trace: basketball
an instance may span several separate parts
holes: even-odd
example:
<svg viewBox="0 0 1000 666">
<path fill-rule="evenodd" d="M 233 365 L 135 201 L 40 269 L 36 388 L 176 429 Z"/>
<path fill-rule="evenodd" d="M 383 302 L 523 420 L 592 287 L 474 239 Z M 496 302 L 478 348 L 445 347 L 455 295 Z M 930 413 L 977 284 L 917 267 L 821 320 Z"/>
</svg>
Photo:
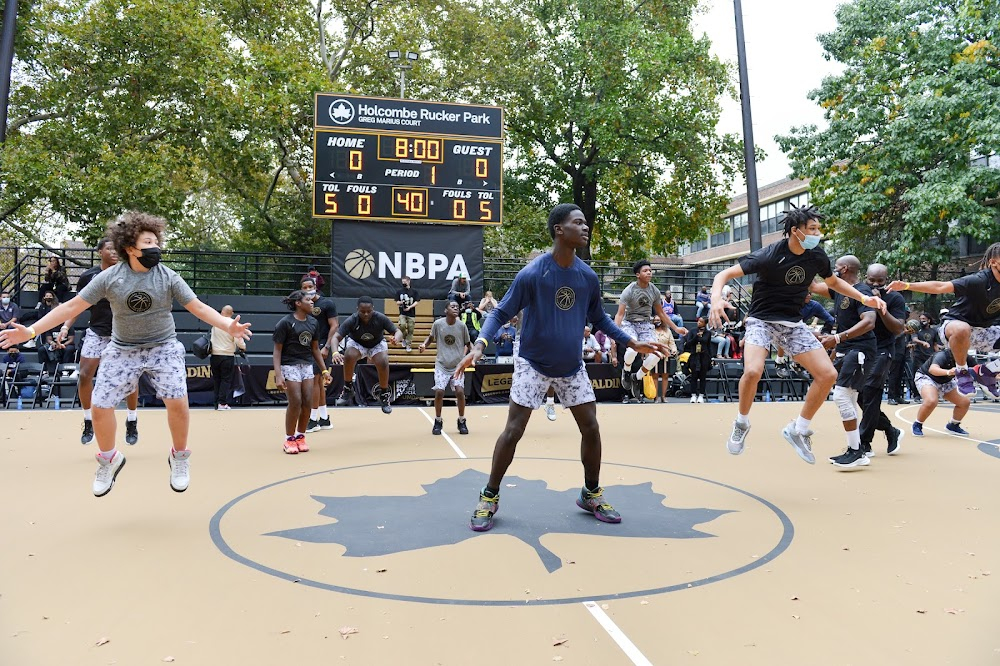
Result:
<svg viewBox="0 0 1000 666">
<path fill-rule="evenodd" d="M 348 273 L 352 278 L 359 279 L 364 279 L 371 275 L 375 267 L 375 260 L 371 253 L 364 249 L 355 249 L 347 254 L 345 261 L 345 267 Z"/>
</svg>

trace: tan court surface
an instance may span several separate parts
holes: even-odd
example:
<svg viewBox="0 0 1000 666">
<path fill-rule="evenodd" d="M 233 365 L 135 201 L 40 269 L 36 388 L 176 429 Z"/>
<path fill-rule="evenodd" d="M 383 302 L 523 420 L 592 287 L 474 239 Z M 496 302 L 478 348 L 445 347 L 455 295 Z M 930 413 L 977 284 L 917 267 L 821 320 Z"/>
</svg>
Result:
<svg viewBox="0 0 1000 666">
<path fill-rule="evenodd" d="M 388 417 L 373 409 L 333 410 L 334 430 L 309 435 L 312 452 L 294 457 L 280 453 L 281 409 L 192 413 L 192 484 L 184 495 L 169 490 L 164 411 L 140 412 L 141 437 L 111 493 L 100 500 L 90 495 L 95 447 L 78 444 L 80 412 L 3 412 L 0 581 L 0 662 L 3 666 L 64 665 L 477 665 L 482 664 L 999 665 L 1000 650 L 1000 460 L 994 447 L 938 433 L 947 418 L 942 408 L 931 417 L 925 439 L 905 438 L 901 455 L 888 459 L 881 436 L 870 468 L 839 474 L 825 460 L 845 442 L 834 405 L 826 404 L 815 421 L 817 465 L 803 464 L 778 433 L 799 407 L 796 403 L 756 404 L 747 452 L 735 458 L 723 449 L 733 405 L 601 405 L 599 411 L 605 444 L 602 483 L 625 520 L 618 526 L 599 523 L 572 505 L 579 484 L 578 436 L 569 411 L 554 423 L 535 413 L 504 487 L 495 531 L 477 536 L 465 528 L 507 407 L 469 408 L 470 436 L 455 435 L 455 408 L 445 408 L 446 429 L 459 449 L 431 433 L 426 409 L 398 408 Z M 988 407 L 973 410 L 963 424 L 982 441 L 1000 438 L 1000 413 Z M 908 406 L 890 414 L 901 427 L 916 411 Z"/>
</svg>

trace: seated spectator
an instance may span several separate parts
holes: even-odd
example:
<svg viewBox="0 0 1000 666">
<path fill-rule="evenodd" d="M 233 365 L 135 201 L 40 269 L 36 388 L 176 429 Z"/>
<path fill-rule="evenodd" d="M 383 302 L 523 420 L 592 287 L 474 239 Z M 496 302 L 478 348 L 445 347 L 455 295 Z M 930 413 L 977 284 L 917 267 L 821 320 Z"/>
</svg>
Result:
<svg viewBox="0 0 1000 666">
<path fill-rule="evenodd" d="M 670 320 L 678 327 L 683 327 L 683 319 L 676 311 L 675 305 L 673 301 L 671 292 L 668 290 L 663 293 L 662 306 L 665 314 L 667 314 Z"/>
<path fill-rule="evenodd" d="M 601 348 L 600 344 L 592 334 L 592 326 L 588 324 L 584 329 L 584 333 L 582 343 L 582 357 L 585 363 L 601 363 Z"/>
<path fill-rule="evenodd" d="M 20 352 L 20 348 L 13 346 L 7 350 L 3 358 L 3 363 L 8 364 L 14 364 L 19 363 L 23 360 L 23 356 Z"/>
<path fill-rule="evenodd" d="M 455 301 L 459 304 L 460 308 L 464 308 L 465 303 L 470 300 L 470 284 L 468 279 L 464 273 L 459 273 L 453 281 L 448 297 L 448 301 Z"/>
<path fill-rule="evenodd" d="M 61 303 L 53 291 L 46 291 L 36 305 L 34 309 L 22 313 L 22 319 L 17 323 L 27 326 L 34 323 Z"/>
<path fill-rule="evenodd" d="M 823 323 L 821 332 L 828 335 L 832 332 L 835 321 L 833 316 L 818 302 L 813 300 L 811 291 L 806 294 L 805 301 L 800 313 L 803 321 L 809 326 L 814 318 L 819 318 Z"/>
<path fill-rule="evenodd" d="M 602 331 L 599 330 L 593 334 L 601 348 L 601 362 L 610 362 L 612 365 L 617 366 L 617 356 L 612 351 L 613 340 Z"/>
<path fill-rule="evenodd" d="M 493 291 L 486 291 L 484 296 L 481 300 L 477 309 L 485 316 L 497 306 L 499 302 L 494 298 Z"/>
<path fill-rule="evenodd" d="M 54 329 L 44 334 L 42 343 L 38 348 L 38 361 L 43 364 L 45 374 L 54 375 L 58 364 L 63 363 L 71 363 L 75 361 L 76 355 L 75 337 L 72 330 L 60 335 L 59 329 Z"/>
<path fill-rule="evenodd" d="M 4 291 L 0 296 L 0 330 L 5 329 L 16 323 L 20 323 L 22 315 L 20 307 L 12 301 L 11 296 L 9 292 Z"/>
<path fill-rule="evenodd" d="M 496 348 L 496 363 L 513 363 L 514 345 L 517 335 L 517 323 L 518 319 L 516 316 L 499 328 L 493 339 L 494 344 Z"/>
<path fill-rule="evenodd" d="M 711 342 L 716 345 L 716 357 L 725 358 L 729 358 L 731 355 L 731 348 L 732 342 L 724 328 L 712 329 Z"/>
<path fill-rule="evenodd" d="M 669 350 L 668 355 L 660 360 L 650 373 L 659 386 L 659 395 L 653 402 L 664 403 L 669 386 L 671 373 L 669 368 L 672 358 L 677 356 L 678 352 L 672 331 L 658 316 L 653 316 L 653 322 L 657 341 L 667 346 Z"/>
<path fill-rule="evenodd" d="M 475 340 L 482 326 L 483 316 L 480 312 L 473 307 L 473 303 L 468 300 L 463 303 L 460 318 L 467 327 L 471 338 Z"/>
<path fill-rule="evenodd" d="M 708 287 L 702 287 L 700 291 L 696 296 L 696 304 L 697 308 L 696 315 L 699 318 L 708 314 L 711 303 L 711 296 L 708 290 Z"/>
<path fill-rule="evenodd" d="M 316 290 L 321 294 L 326 281 L 318 271 L 315 265 L 309 265 L 306 272 L 300 280 L 300 285 L 303 280 L 311 280 L 315 286 Z"/>
<path fill-rule="evenodd" d="M 54 293 L 60 302 L 64 301 L 68 296 L 70 292 L 70 284 L 66 272 L 62 267 L 58 257 L 52 255 L 48 262 L 43 281 L 40 283 L 38 291 L 40 301 L 46 292 L 50 291 Z"/>
</svg>

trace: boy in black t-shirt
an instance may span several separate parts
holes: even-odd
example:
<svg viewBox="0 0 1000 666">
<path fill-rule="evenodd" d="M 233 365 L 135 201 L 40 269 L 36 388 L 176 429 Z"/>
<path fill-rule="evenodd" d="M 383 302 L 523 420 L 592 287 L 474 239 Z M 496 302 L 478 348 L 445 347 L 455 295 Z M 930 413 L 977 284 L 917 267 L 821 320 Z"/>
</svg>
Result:
<svg viewBox="0 0 1000 666">
<path fill-rule="evenodd" d="M 380 402 L 383 413 L 391 414 L 390 395 L 388 388 L 389 374 L 388 349 L 383 333 L 393 334 L 393 342 L 398 345 L 403 342 L 403 334 L 384 313 L 375 311 L 371 297 L 363 296 L 358 298 L 357 311 L 346 319 L 331 339 L 331 350 L 337 350 L 342 337 L 347 339 L 345 354 L 334 351 L 331 357 L 333 363 L 344 363 L 344 399 L 353 394 L 353 376 L 355 365 L 360 358 L 365 357 L 373 362 L 378 372 L 379 384 L 376 397 Z"/>
<path fill-rule="evenodd" d="M 967 355 L 970 348 L 985 354 L 1000 348 L 1000 242 L 992 244 L 985 252 L 978 272 L 952 281 L 928 281 L 912 283 L 898 280 L 891 283 L 889 289 L 895 291 L 912 291 L 935 294 L 955 293 L 957 299 L 944 315 L 940 328 L 941 342 L 950 346 L 956 361 L 956 379 L 959 392 L 970 396 L 976 393 L 976 381 L 995 397 L 1000 397 L 997 375 L 1000 371 L 1000 361 L 994 361 L 969 369 Z"/>
<path fill-rule="evenodd" d="M 782 347 L 796 362 L 807 370 L 813 378 L 799 417 L 784 428 L 782 434 L 802 459 L 811 465 L 816 461 L 811 449 L 811 420 L 826 398 L 837 377 L 837 373 L 819 341 L 802 322 L 800 313 L 813 278 L 818 274 L 830 289 L 884 311 L 885 305 L 880 299 L 862 294 L 852 286 L 832 274 L 828 256 L 818 245 L 821 237 L 821 214 L 812 206 L 788 210 L 783 217 L 785 239 L 743 257 L 738 264 L 717 274 L 713 283 L 709 326 L 718 327 L 723 319 L 728 321 L 727 310 L 733 306 L 722 298 L 722 288 L 731 280 L 753 273 L 757 274 L 746 324 L 743 356 L 744 370 L 739 386 L 739 411 L 726 447 L 733 456 L 742 453 L 750 427 L 749 414 L 771 345 Z"/>
<path fill-rule="evenodd" d="M 954 404 L 953 416 L 945 427 L 948 432 L 966 437 L 969 433 L 962 428 L 960 423 L 968 411 L 971 404 L 970 398 L 959 391 L 955 378 L 957 373 L 955 357 L 950 350 L 944 350 L 927 359 L 915 375 L 915 382 L 920 392 L 922 401 L 915 421 L 912 426 L 912 431 L 915 436 L 923 437 L 923 424 L 936 407 L 942 397 Z"/>
</svg>

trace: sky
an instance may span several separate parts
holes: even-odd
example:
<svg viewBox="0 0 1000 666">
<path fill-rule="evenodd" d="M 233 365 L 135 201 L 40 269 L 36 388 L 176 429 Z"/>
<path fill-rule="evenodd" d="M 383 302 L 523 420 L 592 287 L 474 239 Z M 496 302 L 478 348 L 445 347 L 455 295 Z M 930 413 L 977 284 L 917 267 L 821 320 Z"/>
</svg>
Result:
<svg viewBox="0 0 1000 666">
<path fill-rule="evenodd" d="M 806 97 L 810 91 L 818 88 L 824 76 L 839 73 L 840 65 L 823 58 L 823 50 L 816 39 L 818 34 L 830 32 L 836 27 L 835 10 L 845 0 L 742 0 L 754 141 L 755 145 L 765 151 L 767 159 L 757 165 L 758 187 L 790 176 L 790 166 L 774 139 L 774 135 L 787 133 L 791 127 L 812 124 L 822 127 L 826 125 L 820 106 Z M 713 53 L 723 61 L 732 63 L 736 83 L 736 44 L 733 0 L 702 0 L 702 11 L 695 19 L 695 34 L 704 33 L 713 41 Z M 739 100 L 723 99 L 723 111 L 719 127 L 720 133 L 734 133 L 742 137 L 742 118 Z M 741 179 L 732 185 L 732 195 L 746 193 L 745 184 Z"/>
</svg>

